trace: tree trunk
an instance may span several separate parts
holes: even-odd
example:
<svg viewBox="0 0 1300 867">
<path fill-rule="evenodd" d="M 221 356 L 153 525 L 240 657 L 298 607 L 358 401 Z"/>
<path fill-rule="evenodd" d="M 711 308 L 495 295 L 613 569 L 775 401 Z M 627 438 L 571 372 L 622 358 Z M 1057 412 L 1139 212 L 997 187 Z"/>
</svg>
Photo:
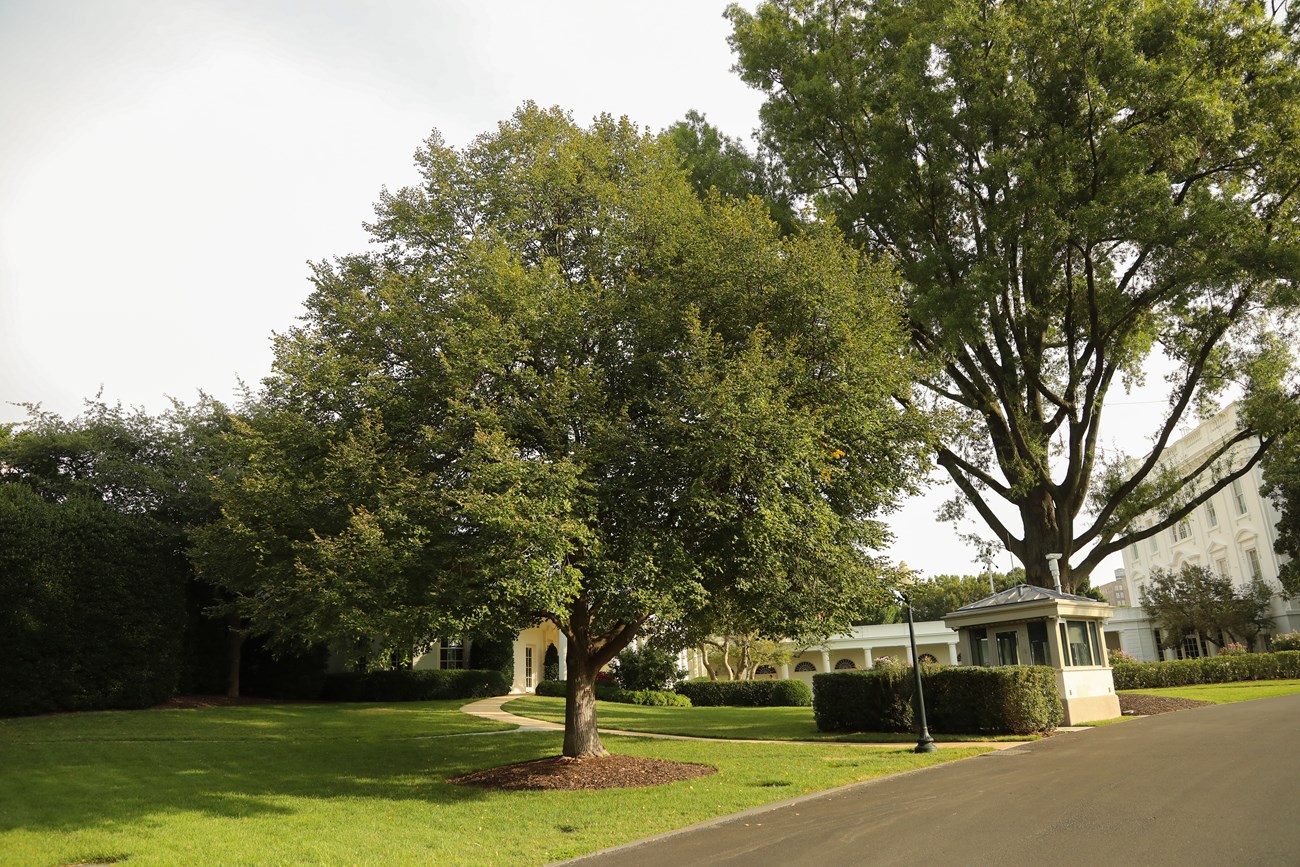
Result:
<svg viewBox="0 0 1300 867">
<path fill-rule="evenodd" d="M 1071 572 L 1069 562 L 1072 551 L 1072 540 L 1067 533 L 1063 534 L 1059 522 L 1057 505 L 1050 491 L 1044 486 L 1039 486 L 1020 507 L 1025 535 L 1020 558 L 1025 569 L 1027 582 L 1032 585 L 1047 588 L 1054 588 L 1055 584 L 1046 555 L 1054 552 L 1063 555 L 1057 562 L 1059 568 L 1061 588 L 1066 593 L 1075 593 L 1075 577 Z"/>
<path fill-rule="evenodd" d="M 566 654 L 567 666 L 565 726 L 563 756 L 569 758 L 593 758 L 608 755 L 602 744 L 598 733 L 594 691 L 594 685 L 598 667 L 594 665 L 585 643 L 570 640 Z"/>
<path fill-rule="evenodd" d="M 240 698 L 240 677 L 242 646 L 245 636 L 241 628 L 242 624 L 237 613 L 232 612 L 226 615 L 226 622 L 228 631 L 227 638 L 228 671 L 226 696 L 230 698 Z"/>
<path fill-rule="evenodd" d="M 700 649 L 703 666 L 710 680 L 715 681 L 718 679 L 716 670 L 709 661 L 709 645 L 706 643 L 701 645 Z"/>
</svg>

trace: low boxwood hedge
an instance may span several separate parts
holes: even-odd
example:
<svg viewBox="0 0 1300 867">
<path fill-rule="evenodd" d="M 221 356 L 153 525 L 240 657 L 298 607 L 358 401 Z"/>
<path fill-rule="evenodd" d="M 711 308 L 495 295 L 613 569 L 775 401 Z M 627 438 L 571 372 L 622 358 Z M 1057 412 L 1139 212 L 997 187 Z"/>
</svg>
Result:
<svg viewBox="0 0 1300 867">
<path fill-rule="evenodd" d="M 647 706 L 676 707 L 686 707 L 691 705 L 691 701 L 684 696 L 670 692 L 654 690 L 626 690 L 608 682 L 598 682 L 595 686 L 595 695 L 598 700 Z M 566 682 L 562 680 L 542 680 L 535 689 L 536 696 L 566 697 Z"/>
<path fill-rule="evenodd" d="M 1300 651 L 1279 651 L 1279 652 L 1209 657 L 1148 663 L 1126 663 L 1114 665 L 1113 670 L 1116 689 L 1127 690 L 1244 681 L 1282 679 L 1300 679 Z"/>
<path fill-rule="evenodd" d="M 694 706 L 727 706 L 760 707 L 771 706 L 804 707 L 812 705 L 813 701 L 812 689 L 800 679 L 748 681 L 689 681 L 676 684 L 676 693 L 688 697 Z"/>
<path fill-rule="evenodd" d="M 420 701 L 485 697 L 508 694 L 510 686 L 500 670 L 448 669 L 333 673 L 325 675 L 322 699 L 329 701 L 352 702 L 385 702 Z"/>
<path fill-rule="evenodd" d="M 922 669 L 928 728 L 937 733 L 1026 734 L 1054 729 L 1063 720 L 1063 710 L 1057 690 L 1055 669 L 1044 666 L 1019 666 L 989 667 L 964 666 Z M 819 731 L 915 731 L 913 674 L 910 668 L 826 673 L 814 675 L 814 715 Z"/>
</svg>

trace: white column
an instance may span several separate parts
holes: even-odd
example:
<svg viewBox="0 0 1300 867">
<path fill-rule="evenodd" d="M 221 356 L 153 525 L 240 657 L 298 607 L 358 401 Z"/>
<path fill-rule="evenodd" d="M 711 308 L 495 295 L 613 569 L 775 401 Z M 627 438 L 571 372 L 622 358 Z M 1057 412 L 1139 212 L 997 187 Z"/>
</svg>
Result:
<svg viewBox="0 0 1300 867">
<path fill-rule="evenodd" d="M 913 655 L 910 641 L 904 646 L 905 658 L 908 665 L 914 665 L 915 661 Z"/>
<path fill-rule="evenodd" d="M 779 668 L 779 674 L 781 679 L 790 679 L 791 671 L 788 663 L 782 663 Z"/>
<path fill-rule="evenodd" d="M 567 680 L 567 637 L 562 630 L 557 632 L 558 676 L 560 680 Z"/>
<path fill-rule="evenodd" d="M 519 639 L 518 634 L 513 643 L 514 673 L 511 688 L 511 694 L 518 694 L 526 691 L 523 684 L 525 669 L 525 658 L 524 653 L 525 643 Z"/>
<path fill-rule="evenodd" d="M 870 669 L 874 668 L 874 646 L 868 646 L 865 648 L 866 660 L 866 669 Z"/>
<path fill-rule="evenodd" d="M 954 643 L 948 643 L 949 659 L 949 663 L 954 666 L 959 665 L 957 645 Z"/>
<path fill-rule="evenodd" d="M 821 671 L 826 672 L 831 671 L 830 654 L 828 650 L 821 651 L 822 667 Z"/>
</svg>

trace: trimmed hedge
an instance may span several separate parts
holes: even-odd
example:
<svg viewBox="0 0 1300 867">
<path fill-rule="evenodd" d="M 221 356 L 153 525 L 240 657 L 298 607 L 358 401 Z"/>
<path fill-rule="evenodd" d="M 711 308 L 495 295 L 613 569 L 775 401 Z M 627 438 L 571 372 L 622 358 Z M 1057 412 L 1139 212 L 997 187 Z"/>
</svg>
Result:
<svg viewBox="0 0 1300 867">
<path fill-rule="evenodd" d="M 0 484 L 0 716 L 31 715 L 58 711 L 145 708 L 174 696 L 181 670 L 181 638 L 186 624 L 185 585 L 188 573 L 176 538 L 147 518 L 119 513 L 101 501 L 73 496 L 59 503 L 47 502 L 22 484 Z"/>
<path fill-rule="evenodd" d="M 510 686 L 499 670 L 452 669 L 431 669 L 427 670 L 408 670 L 332 673 L 325 676 L 322 698 L 327 701 L 352 702 L 386 702 L 421 701 L 485 697 L 508 694 Z"/>
<path fill-rule="evenodd" d="M 1148 663 L 1126 663 L 1114 666 L 1113 670 L 1116 689 L 1127 690 L 1241 681 L 1284 679 L 1300 679 L 1300 651 L 1278 651 L 1280 652 L 1209 657 Z"/>
<path fill-rule="evenodd" d="M 677 707 L 691 707 L 691 701 L 684 696 L 675 693 L 655 690 L 626 690 L 609 683 L 596 683 L 594 690 L 597 700 L 646 706 Z M 566 696 L 566 680 L 542 680 L 535 689 L 535 695 L 562 698 Z"/>
<path fill-rule="evenodd" d="M 805 707 L 813 704 L 813 691 L 805 682 L 795 679 L 784 680 L 746 681 L 689 681 L 677 684 L 676 692 L 689 698 L 694 706 L 734 706 L 749 707 L 780 706 Z"/>
<path fill-rule="evenodd" d="M 1054 729 L 1063 720 L 1063 710 L 1057 690 L 1055 669 L 1045 666 L 1014 666 L 992 667 L 963 666 L 922 669 L 928 728 L 937 733 L 1026 734 Z M 899 732 L 915 731 L 914 682 L 911 668 L 826 673 L 814 675 L 814 715 L 819 731 L 874 731 Z"/>
</svg>

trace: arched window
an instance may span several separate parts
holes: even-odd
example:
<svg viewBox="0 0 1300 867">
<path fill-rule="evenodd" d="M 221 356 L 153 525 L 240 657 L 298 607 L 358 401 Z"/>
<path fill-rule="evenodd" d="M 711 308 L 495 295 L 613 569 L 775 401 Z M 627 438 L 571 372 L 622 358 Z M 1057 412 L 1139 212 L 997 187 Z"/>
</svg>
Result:
<svg viewBox="0 0 1300 867">
<path fill-rule="evenodd" d="M 798 663 L 795 668 L 795 672 L 811 672 L 816 671 L 816 667 L 810 662 L 804 661 Z"/>
<path fill-rule="evenodd" d="M 851 670 L 856 669 L 855 663 L 850 659 L 845 658 L 837 661 L 834 667 L 837 670 Z"/>
<path fill-rule="evenodd" d="M 776 674 L 776 670 L 774 666 L 770 665 L 758 665 L 755 670 L 755 674 L 760 675 L 772 675 Z"/>
<path fill-rule="evenodd" d="M 931 654 L 927 653 L 919 654 L 919 659 L 922 664 L 937 664 L 937 658 Z"/>
</svg>

